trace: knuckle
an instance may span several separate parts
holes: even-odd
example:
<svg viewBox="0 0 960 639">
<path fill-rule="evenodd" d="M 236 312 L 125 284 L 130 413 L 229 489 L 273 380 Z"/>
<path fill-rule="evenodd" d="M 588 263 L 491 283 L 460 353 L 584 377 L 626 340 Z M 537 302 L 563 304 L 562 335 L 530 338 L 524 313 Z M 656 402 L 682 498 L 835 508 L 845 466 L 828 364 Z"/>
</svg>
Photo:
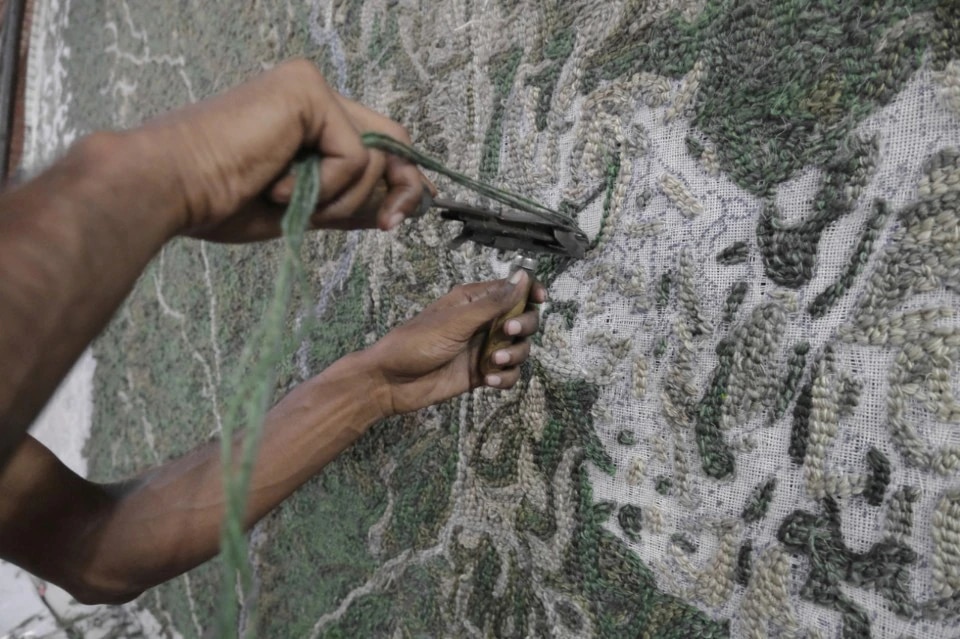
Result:
<svg viewBox="0 0 960 639">
<path fill-rule="evenodd" d="M 467 304 L 473 304 L 490 296 L 491 290 L 489 286 L 479 286 L 470 287 L 464 286 L 462 293 L 464 300 Z"/>
<path fill-rule="evenodd" d="M 323 81 L 323 77 L 320 71 L 314 63 L 308 59 L 303 57 L 297 57 L 284 62 L 280 67 L 295 76 L 301 76 L 313 79 L 314 81 L 318 80 Z"/>
</svg>

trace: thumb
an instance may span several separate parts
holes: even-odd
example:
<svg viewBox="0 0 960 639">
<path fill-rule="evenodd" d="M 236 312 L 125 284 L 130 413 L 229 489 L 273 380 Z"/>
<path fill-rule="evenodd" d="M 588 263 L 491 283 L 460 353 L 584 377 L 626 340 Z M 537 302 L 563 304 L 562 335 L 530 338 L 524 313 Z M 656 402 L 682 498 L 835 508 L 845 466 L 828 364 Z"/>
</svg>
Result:
<svg viewBox="0 0 960 639">
<path fill-rule="evenodd" d="M 519 269 L 508 278 L 489 282 L 484 282 L 459 286 L 448 295 L 451 299 L 448 308 L 455 308 L 459 325 L 471 334 L 486 324 L 503 315 L 520 304 L 525 304 L 530 292 L 531 278 L 523 269 Z"/>
</svg>

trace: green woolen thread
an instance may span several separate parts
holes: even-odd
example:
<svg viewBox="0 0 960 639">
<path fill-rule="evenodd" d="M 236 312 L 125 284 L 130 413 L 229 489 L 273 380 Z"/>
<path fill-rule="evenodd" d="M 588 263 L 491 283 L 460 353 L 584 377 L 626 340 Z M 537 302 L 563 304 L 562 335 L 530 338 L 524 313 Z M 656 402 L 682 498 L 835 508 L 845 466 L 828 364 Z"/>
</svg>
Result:
<svg viewBox="0 0 960 639">
<path fill-rule="evenodd" d="M 567 301 L 560 300 L 551 302 L 549 309 L 551 313 L 555 313 L 563 317 L 564 325 L 568 330 L 572 330 L 575 323 L 577 313 L 579 312 L 579 302 L 572 300 Z"/>
<path fill-rule="evenodd" d="M 660 494 L 665 496 L 669 494 L 673 486 L 673 482 L 671 478 L 664 476 L 659 476 L 655 481 L 655 490 Z"/>
<path fill-rule="evenodd" d="M 733 473 L 735 465 L 734 455 L 724 440 L 720 425 L 722 408 L 727 392 L 727 385 L 733 364 L 734 346 L 730 340 L 724 339 L 717 344 L 718 365 L 710 385 L 699 405 L 695 427 L 696 441 L 704 472 L 713 479 L 721 479 Z"/>
<path fill-rule="evenodd" d="M 736 583 L 743 586 L 747 586 L 752 572 L 752 549 L 753 551 L 752 540 L 747 539 L 741 546 L 739 550 L 737 560 L 734 577 Z"/>
<path fill-rule="evenodd" d="M 807 166 L 819 165 L 833 157 L 848 135 L 865 116 L 892 99 L 922 62 L 928 40 L 933 42 L 934 67 L 956 57 L 958 16 L 953 1 L 907 0 L 864 12 L 861 3 L 849 1 L 811 3 L 799 0 L 770 3 L 738 3 L 718 0 L 707 2 L 697 16 L 689 19 L 676 8 L 643 25 L 637 23 L 634 11 L 628 11 L 587 59 L 580 90 L 588 94 L 605 81 L 615 81 L 645 71 L 678 78 L 688 73 L 699 60 L 706 64 L 694 104 L 694 127 L 705 139 L 717 142 L 719 163 L 735 183 L 757 196 L 768 197 L 778 185 Z M 910 22 L 909 17 L 933 8 L 937 27 L 929 36 L 925 21 Z M 875 46 L 890 33 L 891 42 L 881 50 Z M 770 60 L 769 64 L 755 65 L 757 59 Z M 822 70 L 812 74 L 797 70 Z"/>
<path fill-rule="evenodd" d="M 636 542 L 640 541 L 640 533 L 642 529 L 642 511 L 640 507 L 630 504 L 622 506 L 618 514 L 618 522 L 626 537 L 632 541 Z"/>
<path fill-rule="evenodd" d="M 661 310 L 666 307 L 669 302 L 672 286 L 672 272 L 668 271 L 661 275 L 658 283 L 657 290 L 656 307 Z"/>
<path fill-rule="evenodd" d="M 690 537 L 684 533 L 677 532 L 672 534 L 670 538 L 671 542 L 680 548 L 687 554 L 693 554 L 697 552 L 698 548 L 696 544 L 692 541 Z"/>
<path fill-rule="evenodd" d="M 794 408 L 790 440 L 788 448 L 788 454 L 794 464 L 803 465 L 808 445 L 809 435 L 809 421 L 812 408 L 812 391 L 813 383 L 811 379 L 802 388 Z"/>
<path fill-rule="evenodd" d="M 819 318 L 826 314 L 849 289 L 857 277 L 863 272 L 889 216 L 889 211 L 885 201 L 877 200 L 874 204 L 874 212 L 868 221 L 857 247 L 854 252 L 847 267 L 837 280 L 818 295 L 808 308 L 809 314 L 815 318 Z"/>
<path fill-rule="evenodd" d="M 494 89 L 494 106 L 489 127 L 484 139 L 480 168 L 480 180 L 489 180 L 495 177 L 499 171 L 503 129 L 503 120 L 506 109 L 506 101 L 515 78 L 523 53 L 522 47 L 516 46 L 509 50 L 495 56 L 490 60 L 491 72 L 490 76 Z"/>
<path fill-rule="evenodd" d="M 666 337 L 660 337 L 655 344 L 653 352 L 653 356 L 657 359 L 661 358 L 666 352 L 668 347 L 668 341 Z"/>
<path fill-rule="evenodd" d="M 723 307 L 723 321 L 727 323 L 731 323 L 735 317 L 746 296 L 749 287 L 748 283 L 744 281 L 740 281 L 733 284 L 730 288 Z"/>
<path fill-rule="evenodd" d="M 545 326 L 549 318 L 554 315 L 558 316 L 562 319 L 564 327 L 568 330 L 572 330 L 579 310 L 580 304 L 574 300 L 568 301 L 551 301 L 544 307 L 541 316 L 541 325 Z M 542 346 L 543 340 L 543 331 L 538 331 L 532 338 L 534 344 L 538 346 Z M 538 273 L 538 281 L 544 282 L 544 279 L 540 278 Z"/>
<path fill-rule="evenodd" d="M 838 410 L 838 416 L 842 418 L 852 417 L 859 403 L 859 399 L 862 388 L 860 381 L 846 376 L 841 379 L 841 385 Z"/>
<path fill-rule="evenodd" d="M 723 249 L 716 257 L 716 261 L 722 265 L 734 265 L 746 262 L 749 257 L 749 247 L 747 243 L 742 241 L 738 241 Z"/>
<path fill-rule="evenodd" d="M 685 143 L 688 153 L 692 156 L 697 158 L 701 157 L 705 150 L 704 144 L 690 135 L 685 138 Z"/>
<path fill-rule="evenodd" d="M 742 514 L 742 518 L 748 523 L 753 523 L 759 521 L 765 517 L 773 497 L 777 482 L 775 478 L 771 478 L 755 488 L 748 499 Z"/>
<path fill-rule="evenodd" d="M 778 392 L 772 416 L 772 421 L 777 421 L 783 416 L 794 397 L 805 368 L 807 355 L 810 349 L 809 343 L 801 342 L 794 347 L 794 351 L 787 363 L 787 372 Z"/>
<path fill-rule="evenodd" d="M 618 148 L 616 152 L 611 153 L 606 166 L 605 175 L 605 193 L 599 231 L 590 245 L 588 250 L 592 250 L 596 249 L 604 236 L 604 232 L 607 228 L 613 207 L 612 208 L 613 195 L 619 175 L 621 167 L 621 159 Z"/>
<path fill-rule="evenodd" d="M 550 106 L 561 71 L 565 62 L 572 52 L 575 39 L 575 32 L 568 26 L 554 34 L 553 38 L 547 43 L 544 51 L 546 58 L 551 61 L 545 68 L 527 81 L 527 86 L 536 86 L 540 90 L 535 117 L 535 121 L 538 131 L 546 130 Z M 570 12 L 571 17 L 574 12 Z"/>
<path fill-rule="evenodd" d="M 299 284 L 304 300 L 304 309 L 313 307 L 308 300 L 305 274 L 300 254 L 306 229 L 319 197 L 320 187 L 319 165 L 316 156 L 296 162 L 294 169 L 296 184 L 289 204 L 282 220 L 283 252 L 271 299 L 261 321 L 244 347 L 237 370 L 247 372 L 238 374 L 238 381 L 232 386 L 235 390 L 226 408 L 221 437 L 221 462 L 226 501 L 226 511 L 221 536 L 221 549 L 225 570 L 217 619 L 218 637 L 232 637 L 237 635 L 238 604 L 236 587 L 239 579 L 240 591 L 247 599 L 244 603 L 249 610 L 248 618 L 255 619 L 255 601 L 248 594 L 253 575 L 247 554 L 247 540 L 244 530 L 245 511 L 253 465 L 262 435 L 264 419 L 276 385 L 278 367 L 284 356 L 284 326 L 295 284 Z M 298 336 L 303 334 L 310 322 L 304 321 L 298 331 Z M 238 439 L 240 447 L 239 460 L 233 448 Z M 256 623 L 249 623 L 248 628 L 254 628 Z"/>
<path fill-rule="evenodd" d="M 813 204 L 813 213 L 793 227 L 785 224 L 775 203 L 768 201 L 758 223 L 756 235 L 767 276 L 778 284 L 796 289 L 812 279 L 820 240 L 826 228 L 854 210 L 859 196 L 874 172 L 879 151 L 877 136 L 867 139 L 853 135 L 837 158 L 824 167 L 826 176 Z"/>
<path fill-rule="evenodd" d="M 593 505 L 593 512 L 595 521 L 599 523 L 603 523 L 611 516 L 616 509 L 616 503 L 609 501 L 604 501 L 602 502 L 598 502 Z"/>
<path fill-rule="evenodd" d="M 866 456 L 868 465 L 870 472 L 863 495 L 869 504 L 873 506 L 878 506 L 882 505 L 885 492 L 890 481 L 891 471 L 891 465 L 889 460 L 886 455 L 874 447 L 871 447 Z"/>
<path fill-rule="evenodd" d="M 842 637 L 870 637 L 870 620 L 866 612 L 859 606 L 845 597 L 841 588 L 842 581 L 857 588 L 868 588 L 874 590 L 888 601 L 896 615 L 911 619 L 917 607 L 909 592 L 909 569 L 917 560 L 917 553 L 898 540 L 885 537 L 861 554 L 848 548 L 843 537 L 839 506 L 833 498 L 825 498 L 823 502 L 823 514 L 819 515 L 797 509 L 784 520 L 777 532 L 777 537 L 791 553 L 808 557 L 810 568 L 808 579 L 800 591 L 801 598 L 832 608 L 840 612 L 843 623 Z"/>
</svg>

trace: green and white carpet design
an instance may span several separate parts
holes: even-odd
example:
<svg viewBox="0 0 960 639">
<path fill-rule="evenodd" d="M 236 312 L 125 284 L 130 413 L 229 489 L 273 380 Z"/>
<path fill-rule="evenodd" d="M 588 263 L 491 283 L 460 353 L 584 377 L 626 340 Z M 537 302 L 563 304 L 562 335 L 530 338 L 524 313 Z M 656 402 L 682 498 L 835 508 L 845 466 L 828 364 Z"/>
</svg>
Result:
<svg viewBox="0 0 960 639">
<path fill-rule="evenodd" d="M 649 0 L 256 0 L 249 2 L 38 1 L 30 162 L 38 166 L 76 136 L 96 128 L 132 126 L 152 114 L 204 97 L 292 55 L 312 58 L 338 90 L 405 123 L 417 146 L 458 170 L 575 213 L 595 244 L 582 262 L 543 266 L 552 299 L 525 380 L 509 393 L 481 392 L 381 425 L 253 530 L 251 553 L 259 587 L 259 637 L 954 637 L 960 618 L 960 218 L 960 4 L 952 0 Z M 95 349 L 95 415 L 86 451 L 92 478 L 115 479 L 175 456 L 217 435 L 232 368 L 271 291 L 279 247 L 226 247 L 183 240 L 158 256 Z M 281 393 L 351 350 L 360 349 L 457 283 L 501 275 L 505 266 L 478 248 L 444 249 L 455 230 L 426 217 L 391 233 L 312 234 L 304 251 L 320 321 L 281 371 Z M 216 561 L 145 595 L 137 602 L 182 637 L 200 637 L 213 622 L 220 566 Z"/>
</svg>

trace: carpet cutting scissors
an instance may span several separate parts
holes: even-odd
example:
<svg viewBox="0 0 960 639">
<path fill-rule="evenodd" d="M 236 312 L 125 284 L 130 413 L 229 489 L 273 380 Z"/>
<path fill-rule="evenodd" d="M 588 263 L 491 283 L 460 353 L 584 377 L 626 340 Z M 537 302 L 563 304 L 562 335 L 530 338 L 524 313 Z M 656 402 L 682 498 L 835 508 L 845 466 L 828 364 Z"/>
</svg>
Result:
<svg viewBox="0 0 960 639">
<path fill-rule="evenodd" d="M 573 219 L 522 196 L 499 189 L 451 170 L 440 162 L 396 140 L 382 134 L 370 132 L 361 136 L 365 146 L 394 154 L 422 167 L 442 174 L 461 186 L 477 194 L 480 200 L 492 200 L 498 203 L 496 208 L 431 197 L 426 193 L 419 209 L 420 215 L 430 208 L 439 208 L 441 220 L 462 223 L 460 233 L 449 246 L 454 249 L 468 241 L 497 250 L 503 254 L 513 254 L 511 274 L 520 268 L 528 272 L 528 285 L 532 287 L 540 255 L 550 254 L 579 259 L 583 257 L 589 245 L 589 240 Z M 491 324 L 481 356 L 480 370 L 485 376 L 492 370 L 491 357 L 494 352 L 509 345 L 513 340 L 502 331 L 505 322 L 523 313 L 529 296 L 529 288 L 522 302 Z"/>
<path fill-rule="evenodd" d="M 459 234 L 448 246 L 453 250 L 468 241 L 494 249 L 506 255 L 512 254 L 511 274 L 520 268 L 528 272 L 528 289 L 521 302 L 505 314 L 494 321 L 489 330 L 481 353 L 480 370 L 483 375 L 492 372 L 491 357 L 493 353 L 512 344 L 512 339 L 504 333 L 503 326 L 509 320 L 523 313 L 527 305 L 529 290 L 535 280 L 538 260 L 541 255 L 550 254 L 578 259 L 583 257 L 589 244 L 587 236 L 576 224 L 557 213 L 553 219 L 528 211 L 515 210 L 508 207 L 488 208 L 440 198 L 431 201 L 431 206 L 440 210 L 441 220 L 463 223 Z"/>
</svg>

